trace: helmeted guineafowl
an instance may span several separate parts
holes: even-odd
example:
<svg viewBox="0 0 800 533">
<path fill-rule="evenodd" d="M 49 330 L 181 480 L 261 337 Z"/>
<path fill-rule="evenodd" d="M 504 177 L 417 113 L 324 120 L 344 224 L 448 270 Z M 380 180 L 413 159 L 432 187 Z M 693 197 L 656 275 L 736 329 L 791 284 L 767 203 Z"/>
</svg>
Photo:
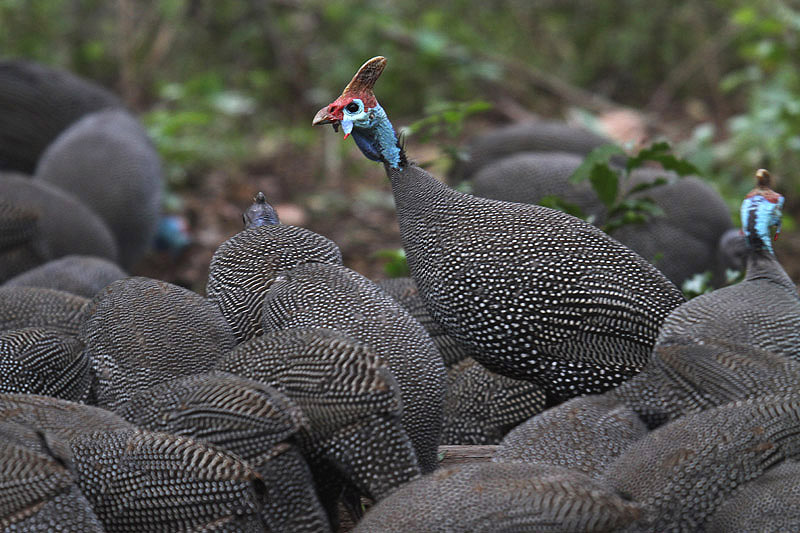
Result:
<svg viewBox="0 0 800 533">
<path fill-rule="evenodd" d="M 353 485 L 372 498 L 380 499 L 403 483 L 419 475 L 420 470 L 410 438 L 400 423 L 401 404 L 399 384 L 374 349 L 334 330 L 315 328 L 295 328 L 265 333 L 238 345 L 217 364 L 216 369 L 265 383 L 280 390 L 302 409 L 309 423 L 297 439 L 312 469 L 320 498 L 335 525 L 336 502 L 344 485 Z"/>
<path fill-rule="evenodd" d="M 405 485 L 370 510 L 356 527 L 353 533 L 499 533 L 553 531 L 608 532 L 622 530 L 643 514 L 641 506 L 620 496 L 584 474 L 561 467 L 520 463 L 499 463 L 486 462 L 448 466 Z"/>
<path fill-rule="evenodd" d="M 0 287 L 0 331 L 34 327 L 40 327 L 57 330 L 69 335 L 77 335 L 84 319 L 89 299 L 67 292 L 51 289 L 36 287 Z"/>
<path fill-rule="evenodd" d="M 800 456 L 800 395 L 768 396 L 736 402 L 682 417 L 653 431 L 627 448 L 604 472 L 605 481 L 632 499 L 652 509 L 651 521 L 634 531 L 703 531 L 707 522 L 723 501 L 741 486 L 757 478 L 782 461 Z"/>
<path fill-rule="evenodd" d="M 680 291 L 644 259 L 594 227 L 574 217 L 543 207 L 477 198 L 454 191 L 417 166 L 408 163 L 386 114 L 371 91 L 387 60 L 379 56 L 365 63 L 338 99 L 318 112 L 312 124 L 332 124 L 350 134 L 367 157 L 384 163 L 392 185 L 402 238 L 411 272 L 432 316 L 454 337 L 473 348 L 476 360 L 500 374 L 537 381 L 548 393 L 551 404 L 580 394 L 607 390 L 643 368 L 663 318 L 684 300 Z"/>
<path fill-rule="evenodd" d="M 664 213 L 652 216 L 644 223 L 626 224 L 613 230 L 610 235 L 654 264 L 669 279 L 678 285 L 696 273 L 711 271 L 721 278 L 725 268 L 735 266 L 729 263 L 718 264 L 717 248 L 721 237 L 733 224 L 727 206 L 722 198 L 711 186 L 694 176 L 679 178 L 675 173 L 651 168 L 641 168 L 633 171 L 628 181 L 619 184 L 627 189 L 662 178 L 668 179 L 667 183 L 630 195 L 633 199 L 650 198 Z M 581 157 L 575 154 L 522 152 L 499 159 L 483 167 L 472 178 L 472 193 L 477 196 L 499 200 L 538 204 L 550 195 L 579 209 L 583 216 L 590 217 L 593 224 L 600 226 L 607 222 L 607 209 L 586 180 L 576 184 L 570 182 L 569 178 L 582 162 Z"/>
<path fill-rule="evenodd" d="M 725 268 L 734 268 L 733 264 L 718 261 L 719 257 L 717 251 L 721 238 L 733 225 L 727 204 L 711 185 L 695 176 L 677 177 L 674 173 L 650 168 L 641 168 L 632 172 L 628 186 L 632 187 L 664 177 L 669 180 L 666 184 L 633 194 L 632 198 L 648 197 L 663 211 L 662 215 L 651 216 L 645 223 L 624 225 L 611 232 L 612 236 L 656 265 L 668 278 L 678 285 L 695 274 L 709 271 L 716 274 L 718 280 L 722 280 Z"/>
<path fill-rule="evenodd" d="M 474 138 L 467 144 L 465 160 L 456 166 L 452 176 L 457 180 L 469 179 L 485 166 L 506 156 L 521 152 L 557 152 L 568 153 L 584 156 L 596 148 L 614 142 L 610 139 L 596 134 L 583 128 L 573 126 L 557 121 L 540 121 L 536 120 L 497 128 Z"/>
<path fill-rule="evenodd" d="M 148 249 L 154 238 L 159 220 L 163 182 L 160 158 L 143 128 L 135 117 L 123 109 L 111 109 L 87 115 L 70 126 L 51 143 L 42 155 L 34 175 L 34 181 L 41 181 L 72 194 L 99 216 L 104 221 L 115 237 L 119 252 L 119 263 L 126 268 L 134 266 Z"/>
<path fill-rule="evenodd" d="M 493 373 L 471 359 L 467 359 L 449 368 L 443 411 L 443 427 L 441 444 L 450 445 L 483 445 L 499 443 L 508 431 L 543 410 L 546 400 L 545 394 L 537 384 L 527 381 L 517 380 Z"/>
<path fill-rule="evenodd" d="M 211 261 L 206 291 L 209 301 L 217 305 L 234 332 L 237 342 L 241 342 L 262 333 L 261 317 L 263 300 L 275 278 L 280 272 L 306 262 L 342 264 L 341 253 L 335 243 L 320 235 L 304 228 L 281 224 L 269 214 L 274 212 L 260 192 L 253 205 L 244 214 L 246 228 L 219 246 Z"/>
<path fill-rule="evenodd" d="M 741 344 L 732 344 L 723 339 L 713 339 L 697 343 L 685 340 L 656 346 L 648 365 L 641 373 L 605 394 L 623 402 L 637 413 L 650 428 L 655 428 L 668 421 L 675 420 L 683 416 L 734 401 L 774 393 L 789 393 L 800 389 L 800 362 L 782 355 Z"/>
<path fill-rule="evenodd" d="M 45 328 L 23 328 L 21 329 L 0 331 L 0 392 L 7 393 L 13 392 L 46 395 L 76 401 L 83 401 L 88 397 L 91 379 L 89 358 L 83 353 L 83 344 L 74 336 Z"/>
<path fill-rule="evenodd" d="M 53 446 L 52 437 L 28 426 L 2 421 L 0 425 L 0 527 L 5 532 L 12 533 L 43 532 L 56 530 L 80 533 L 104 533 L 104 529 L 89 503 L 78 488 L 74 474 L 70 470 L 70 454 L 67 446 Z"/>
<path fill-rule="evenodd" d="M 117 408 L 116 412 L 128 420 L 146 429 L 187 436 L 217 446 L 242 458 L 255 469 L 264 481 L 266 490 L 264 507 L 260 514 L 271 532 L 321 533 L 330 532 L 330 525 L 316 494 L 311 473 L 302 455 L 292 441 L 307 422 L 301 410 L 283 394 L 274 388 L 262 383 L 220 372 L 208 374 L 199 374 L 169 381 L 138 392 Z"/>
<path fill-rule="evenodd" d="M 706 532 L 711 533 L 726 533 L 734 531 L 787 532 L 800 530 L 800 473 L 800 462 L 788 460 L 768 470 L 761 476 L 745 484 L 717 508 L 707 523 Z"/>
<path fill-rule="evenodd" d="M 82 116 L 101 109 L 122 107 L 121 101 L 112 93 L 99 85 L 68 72 L 24 60 L 2 60 L 0 64 L 0 169 L 10 169 L 32 174 L 41 154 L 57 135 Z"/>
<path fill-rule="evenodd" d="M 747 269 L 744 281 L 697 297 L 675 309 L 665 320 L 658 336 L 658 344 L 677 342 L 698 343 L 720 339 L 728 343 L 753 347 L 800 359 L 800 301 L 795 284 L 784 271 L 773 252 L 771 241 L 771 227 L 779 228 L 783 197 L 770 188 L 770 175 L 765 169 L 757 171 L 758 186 L 743 200 L 741 210 L 742 228 L 748 243 Z"/>
<path fill-rule="evenodd" d="M 593 217 L 596 223 L 602 223 L 606 218 L 607 210 L 587 180 L 576 184 L 570 183 L 569 178 L 582 163 L 583 157 L 577 154 L 561 152 L 523 152 L 505 156 L 484 166 L 471 177 L 472 194 L 479 197 L 497 200 L 537 204 L 547 197 L 553 196 L 566 203 L 577 207 L 585 217 Z"/>
<path fill-rule="evenodd" d="M 426 331 L 405 309 L 368 279 L 354 271 L 339 265 L 316 263 L 307 263 L 284 272 L 273 284 L 264 301 L 263 325 L 266 332 L 293 327 L 322 327 L 338 330 L 372 347 L 384 360 L 400 386 L 403 407 L 402 422 L 413 443 L 423 472 L 432 471 L 437 465 L 436 455 L 442 429 L 442 407 L 445 383 L 445 369 L 441 358 Z"/>
<path fill-rule="evenodd" d="M 138 429 L 125 429 L 81 434 L 69 442 L 79 487 L 108 531 L 137 532 L 152 530 L 167 531 L 213 531 L 217 530 L 247 532 L 264 530 L 259 514 L 266 488 L 255 470 L 241 459 L 214 446 L 203 444 L 190 438 Z"/>
<path fill-rule="evenodd" d="M 117 261 L 117 245 L 108 227 L 95 213 L 70 194 L 48 184 L 31 180 L 15 175 L 0 175 L 0 211 L 0 234 L 4 235 L 0 242 L 15 241 L 7 245 L 0 245 L 0 282 L 48 261 L 71 254 L 90 255 Z M 17 238 L 5 237 L 18 232 Z"/>
<path fill-rule="evenodd" d="M 470 357 L 470 352 L 468 348 L 444 332 L 440 325 L 431 317 L 413 279 L 408 277 L 401 277 L 375 281 L 377 285 L 398 302 L 423 326 L 433 341 L 443 360 L 446 367 L 450 367 L 461 361 Z"/>
<path fill-rule="evenodd" d="M 105 409 L 47 396 L 31 394 L 15 393 L 11 394 L 0 394 L 0 420 L 11 422 L 34 428 L 39 431 L 50 434 L 66 442 L 82 434 L 105 430 L 132 429 L 133 425 L 116 414 Z"/>
<path fill-rule="evenodd" d="M 521 462 L 556 465 L 573 469 L 595 478 L 600 478 L 606 466 L 617 457 L 629 446 L 647 434 L 648 429 L 633 411 L 618 400 L 602 395 L 588 395 L 572 399 L 539 414 L 510 431 L 502 441 L 492 460 L 498 462 Z"/>
<path fill-rule="evenodd" d="M 68 292 L 91 299 L 97 292 L 112 282 L 129 276 L 115 263 L 103 258 L 81 255 L 69 255 L 40 265 L 9 279 L 1 285 L 6 287 L 23 286 L 44 287 Z"/>
<path fill-rule="evenodd" d="M 90 400 L 96 404 L 113 410 L 118 403 L 127 399 L 136 391 L 176 377 L 206 372 L 212 369 L 216 361 L 234 346 L 234 339 L 229 327 L 216 307 L 202 297 L 184 288 L 162 281 L 141 277 L 132 277 L 113 282 L 95 296 L 87 308 L 79 336 L 91 361 L 97 380 Z"/>
</svg>

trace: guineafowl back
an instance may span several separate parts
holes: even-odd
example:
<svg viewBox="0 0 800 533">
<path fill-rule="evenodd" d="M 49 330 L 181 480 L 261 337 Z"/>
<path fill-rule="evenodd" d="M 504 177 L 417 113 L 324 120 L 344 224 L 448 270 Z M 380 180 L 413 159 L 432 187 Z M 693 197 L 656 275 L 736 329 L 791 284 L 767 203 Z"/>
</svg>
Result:
<svg viewBox="0 0 800 533">
<path fill-rule="evenodd" d="M 576 470 L 599 480 L 607 465 L 617 458 L 626 448 L 647 434 L 648 430 L 635 413 L 619 400 L 602 395 L 588 395 L 572 399 L 538 414 L 510 431 L 502 441 L 492 460 L 498 462 L 521 462 L 561 466 Z"/>
<path fill-rule="evenodd" d="M 232 329 L 238 342 L 242 342 L 263 332 L 261 321 L 263 300 L 275 278 L 281 271 L 290 269 L 305 262 L 316 262 L 342 264 L 341 253 L 335 243 L 320 235 L 304 228 L 280 224 L 270 224 L 248 228 L 236 234 L 218 247 L 211 261 L 206 291 L 209 300 L 217 305 Z"/>
<path fill-rule="evenodd" d="M 98 293 L 87 307 L 87 313 L 79 335 L 91 360 L 97 379 L 92 397 L 97 404 L 112 409 L 138 390 L 178 377 L 211 370 L 218 359 L 234 346 L 233 335 L 217 308 L 201 296 L 186 289 L 166 282 L 142 277 L 131 277 L 114 282 Z"/>
<path fill-rule="evenodd" d="M 263 504 L 264 486 L 256 472 L 241 459 L 218 448 L 184 437 L 138 429 L 84 433 L 70 442 L 79 486 L 108 531 L 139 532 L 154 529 L 168 531 L 201 529 L 219 522 L 229 521 L 239 526 L 229 531 L 254 531 L 253 527 L 261 521 L 258 513 Z"/>
<path fill-rule="evenodd" d="M 23 220 L 27 221 L 27 238 L 24 243 L 18 243 L 28 251 L 27 255 L 7 257 L 4 249 L 0 249 L 0 282 L 49 260 L 72 254 L 90 255 L 117 261 L 117 246 L 111 231 L 97 215 L 75 197 L 49 184 L 16 176 L 0 176 L 0 196 L 2 203 L 10 205 L 23 213 Z M 9 228 L 7 220 L 3 220 L 3 234 Z M 35 216 L 35 222 L 30 218 Z"/>
<path fill-rule="evenodd" d="M 36 287 L 15 286 L 17 287 L 0 287 L 0 331 L 5 330 L 33 327 L 41 327 L 57 330 L 69 335 L 77 335 L 84 319 L 87 306 L 90 300 L 67 292 L 51 289 Z"/>
<path fill-rule="evenodd" d="M 42 154 L 33 179 L 47 183 L 73 195 L 102 219 L 114 235 L 119 251 L 119 261 L 125 269 L 134 266 L 148 249 L 155 236 L 160 214 L 163 183 L 160 158 L 145 131 L 134 116 L 121 108 L 102 111 L 85 116 L 61 133 Z"/>
<path fill-rule="evenodd" d="M 128 276 L 117 264 L 105 259 L 97 257 L 80 255 L 71 255 L 50 261 L 20 274 L 6 281 L 3 285 L 7 287 L 18 286 L 28 286 L 49 288 L 67 292 L 87 298 L 91 298 L 99 291 L 112 282 Z"/>
<path fill-rule="evenodd" d="M 89 359 L 83 352 L 83 344 L 74 336 L 45 328 L 23 328 L 21 329 L 0 331 L 0 392 L 9 393 L 14 392 L 46 395 L 76 401 L 83 401 L 88 397 L 91 377 Z"/>
<path fill-rule="evenodd" d="M 140 391 L 118 407 L 117 412 L 127 419 L 146 429 L 186 436 L 215 445 L 239 456 L 255 469 L 264 481 L 266 490 L 265 507 L 260 514 L 271 531 L 291 531 L 299 533 L 324 533 L 330 531 L 327 517 L 317 497 L 309 468 L 299 451 L 291 442 L 307 423 L 304 414 L 287 396 L 266 384 L 221 372 L 206 374 L 197 374 L 165 382 Z"/>
<path fill-rule="evenodd" d="M 469 178 L 486 165 L 506 156 L 521 152 L 564 152 L 584 155 L 596 148 L 614 142 L 609 139 L 593 133 L 583 128 L 571 126 L 565 123 L 556 121 L 534 121 L 510 125 L 494 129 L 471 140 L 466 149 L 467 157 L 465 162 L 457 166 L 453 173 L 457 180 Z"/>
<path fill-rule="evenodd" d="M 703 531 L 707 521 L 722 502 L 742 485 L 760 476 L 783 461 L 800 456 L 800 398 L 796 394 L 788 396 L 768 396 L 730 403 L 704 412 L 688 415 L 655 430 L 629 447 L 605 470 L 605 480 L 617 490 L 653 509 L 654 522 L 648 525 L 647 531 Z"/>
<path fill-rule="evenodd" d="M 658 337 L 658 344 L 682 340 L 694 342 L 719 340 L 769 351 L 800 360 L 800 297 L 794 284 L 771 252 L 753 252 L 749 257 L 746 278 L 742 282 L 701 295 L 675 309 L 665 320 Z"/>
<path fill-rule="evenodd" d="M 79 533 L 101 533 L 105 531 L 89 503 L 76 485 L 74 473 L 70 471 L 71 466 L 69 449 L 64 442 L 55 442 L 53 435 L 45 434 L 35 426 L 2 421 L 0 425 L 0 477 L 2 488 L 0 492 L 0 526 L 6 532 L 51 532 L 56 524 L 60 531 L 69 531 Z"/>
<path fill-rule="evenodd" d="M 384 359 L 400 386 L 403 405 L 403 425 L 414 443 L 423 471 L 435 469 L 437 448 L 441 432 L 445 374 L 444 364 L 430 338 L 421 325 L 401 306 L 371 281 L 352 270 L 339 265 L 308 263 L 283 273 L 280 280 L 276 281 L 264 301 L 264 313 L 263 322 L 265 331 L 294 327 L 327 327 L 343 332 L 373 348 Z"/>
<path fill-rule="evenodd" d="M 545 387 L 554 403 L 582 393 L 601 392 L 631 376 L 644 366 L 664 317 L 685 300 L 679 290 L 649 263 L 596 228 L 572 216 L 542 207 L 476 198 L 453 191 L 415 165 L 401 170 L 389 169 L 403 241 L 413 277 L 434 318 L 452 335 L 475 350 L 475 359 L 498 373 L 533 380 Z"/>
<path fill-rule="evenodd" d="M 443 430 L 441 443 L 447 445 L 478 445 L 497 444 L 509 430 L 543 410 L 546 402 L 546 395 L 539 386 L 529 381 L 517 380 L 493 373 L 472 359 L 468 358 L 449 368 L 443 414 Z"/>
<path fill-rule="evenodd" d="M 800 486 L 797 482 L 800 477 L 800 461 L 788 460 L 769 470 L 759 477 L 747 483 L 725 501 L 709 519 L 706 531 L 710 533 L 725 533 L 733 531 L 800 531 Z"/>
<path fill-rule="evenodd" d="M 495 463 L 487 462 L 455 465 L 443 468 L 405 485 L 371 509 L 356 527 L 353 533 L 435 533 L 552 532 L 573 531 L 600 532 L 621 530 L 643 514 L 642 506 L 621 497 L 600 483 L 579 472 L 556 466 L 519 463 Z"/>
<path fill-rule="evenodd" d="M 374 498 L 380 498 L 403 483 L 419 475 L 419 465 L 408 435 L 400 424 L 400 391 L 396 380 L 373 348 L 335 330 L 319 328 L 291 328 L 267 332 L 238 345 L 217 364 L 216 369 L 256 380 L 273 386 L 286 394 L 301 408 L 308 421 L 298 440 L 313 470 L 321 500 L 330 513 L 335 513 L 335 504 L 344 481 L 353 484 Z"/>
<path fill-rule="evenodd" d="M 122 108 L 123 104 L 114 94 L 99 85 L 70 73 L 31 62 L 19 60 L 0 60 L 0 168 L 32 173 L 41 154 L 54 138 L 72 123 L 85 114 L 107 108 Z"/>
<path fill-rule="evenodd" d="M 800 389 L 800 362 L 788 357 L 751 346 L 731 343 L 724 339 L 716 338 L 700 343 L 684 339 L 656 345 L 648 366 L 639 374 L 606 394 L 622 401 L 636 412 L 649 427 L 653 428 L 686 415 L 715 407 L 729 402 L 768 394 L 787 393 Z"/>
</svg>

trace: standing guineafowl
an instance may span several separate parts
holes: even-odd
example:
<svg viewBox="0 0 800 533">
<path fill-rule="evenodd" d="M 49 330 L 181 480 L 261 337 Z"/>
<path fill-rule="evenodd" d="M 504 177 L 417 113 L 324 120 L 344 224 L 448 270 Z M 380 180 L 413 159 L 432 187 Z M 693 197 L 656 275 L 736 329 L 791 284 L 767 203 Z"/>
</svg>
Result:
<svg viewBox="0 0 800 533">
<path fill-rule="evenodd" d="M 403 242 L 412 275 L 433 317 L 454 337 L 474 349 L 476 360 L 500 374 L 537 381 L 547 389 L 552 404 L 583 393 L 605 391 L 643 368 L 664 317 L 684 300 L 680 291 L 644 259 L 592 226 L 572 216 L 542 207 L 481 199 L 452 190 L 420 168 L 408 162 L 388 117 L 371 90 L 387 62 L 382 56 L 366 61 L 339 98 L 318 112 L 312 123 L 341 126 L 346 136 L 351 135 L 367 158 L 384 163 L 392 185 Z"/>
</svg>

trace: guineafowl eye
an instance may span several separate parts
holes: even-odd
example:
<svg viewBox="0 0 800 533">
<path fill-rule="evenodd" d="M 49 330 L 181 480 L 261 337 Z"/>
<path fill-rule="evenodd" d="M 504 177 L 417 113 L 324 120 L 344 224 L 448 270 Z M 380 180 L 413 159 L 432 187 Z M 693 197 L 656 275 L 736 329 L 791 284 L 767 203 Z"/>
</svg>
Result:
<svg viewBox="0 0 800 533">
<path fill-rule="evenodd" d="M 357 102 L 351 102 L 351 103 L 347 105 L 345 109 L 350 113 L 357 113 L 360 109 L 360 108 Z"/>
</svg>

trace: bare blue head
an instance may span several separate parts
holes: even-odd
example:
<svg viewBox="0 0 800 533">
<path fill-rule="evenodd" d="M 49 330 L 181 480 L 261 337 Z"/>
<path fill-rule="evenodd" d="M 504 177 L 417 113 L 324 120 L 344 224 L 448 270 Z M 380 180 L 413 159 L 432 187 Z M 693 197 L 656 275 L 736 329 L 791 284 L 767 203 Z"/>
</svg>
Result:
<svg viewBox="0 0 800 533">
<path fill-rule="evenodd" d="M 254 203 L 243 213 L 243 221 L 246 229 L 268 225 L 275 225 L 280 223 L 278 216 L 274 209 L 267 201 L 263 192 L 258 192 L 254 199 Z"/>
<path fill-rule="evenodd" d="M 344 90 L 340 97 L 327 106 L 319 110 L 312 121 L 312 125 L 332 124 L 336 132 L 341 126 L 345 139 L 351 135 L 359 148 L 368 159 L 383 162 L 396 169 L 406 166 L 406 158 L 395 131 L 385 111 L 378 103 L 373 92 L 374 85 L 386 65 L 386 59 L 380 55 L 364 63 Z"/>
<path fill-rule="evenodd" d="M 756 174 L 757 182 L 756 188 L 750 191 L 742 203 L 740 213 L 742 224 L 742 231 L 751 250 L 758 251 L 764 250 L 774 254 L 772 243 L 772 228 L 775 228 L 775 239 L 780 232 L 782 209 L 784 202 L 784 197 L 771 189 L 771 175 L 764 169 L 759 169 Z"/>
</svg>

